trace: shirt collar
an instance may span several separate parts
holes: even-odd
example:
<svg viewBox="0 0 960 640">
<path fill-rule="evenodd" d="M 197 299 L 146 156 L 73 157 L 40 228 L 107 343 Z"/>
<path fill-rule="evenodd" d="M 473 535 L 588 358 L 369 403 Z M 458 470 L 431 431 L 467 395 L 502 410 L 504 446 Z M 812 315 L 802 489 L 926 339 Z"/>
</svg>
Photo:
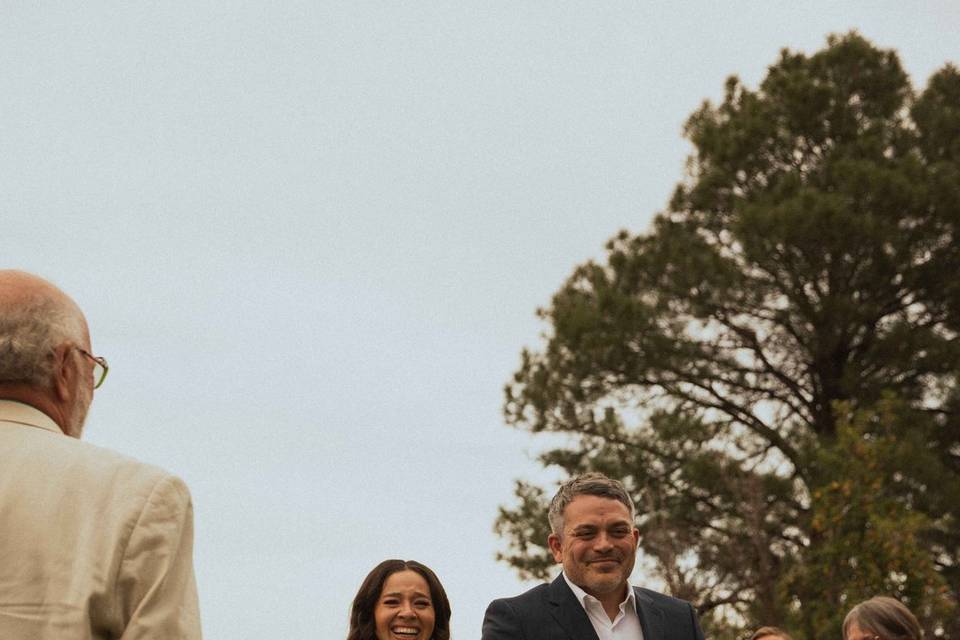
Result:
<svg viewBox="0 0 960 640">
<path fill-rule="evenodd" d="M 59 434 L 63 433 L 59 426 L 47 415 L 38 409 L 30 405 L 15 401 L 0 399 L 0 422 L 11 423 L 26 426 L 39 428 Z"/>
<path fill-rule="evenodd" d="M 580 587 L 571 581 L 563 571 L 561 574 L 569 587 L 576 597 L 578 601 L 585 610 L 588 602 L 597 602 L 599 605 L 599 600 L 586 592 Z M 621 611 L 626 610 L 625 605 L 629 605 L 636 608 L 635 598 L 635 594 L 633 589 L 628 583 L 627 596 L 620 604 Z"/>
</svg>

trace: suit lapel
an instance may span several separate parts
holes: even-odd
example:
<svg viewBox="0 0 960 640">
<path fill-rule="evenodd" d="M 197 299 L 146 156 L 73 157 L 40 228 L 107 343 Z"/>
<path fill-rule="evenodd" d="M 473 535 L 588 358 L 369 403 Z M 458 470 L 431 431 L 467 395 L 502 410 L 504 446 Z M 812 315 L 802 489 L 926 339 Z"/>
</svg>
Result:
<svg viewBox="0 0 960 640">
<path fill-rule="evenodd" d="M 643 633 L 644 640 L 664 640 L 664 630 L 663 615 L 660 609 L 653 601 L 650 597 L 645 594 L 638 588 L 634 587 L 635 601 L 638 615 Z"/>
<path fill-rule="evenodd" d="M 551 584 L 549 590 L 549 599 L 552 615 L 571 639 L 575 640 L 599 640 L 597 635 L 582 605 L 578 601 L 561 574 Z"/>
</svg>

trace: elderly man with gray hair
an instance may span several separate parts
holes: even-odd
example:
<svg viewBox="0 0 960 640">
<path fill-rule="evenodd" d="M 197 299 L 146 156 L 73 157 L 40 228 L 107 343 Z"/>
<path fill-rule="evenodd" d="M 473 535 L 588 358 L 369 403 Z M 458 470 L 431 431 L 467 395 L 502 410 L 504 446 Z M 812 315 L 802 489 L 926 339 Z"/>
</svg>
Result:
<svg viewBox="0 0 960 640">
<path fill-rule="evenodd" d="M 689 603 L 643 588 L 629 586 L 628 579 L 633 569 L 639 537 L 632 500 L 621 483 L 598 473 L 589 473 L 564 482 L 551 502 L 548 517 L 551 529 L 547 542 L 556 560 L 564 570 L 552 583 L 540 585 L 516 597 L 496 600 L 489 605 L 482 625 L 482 640 L 558 640 L 562 638 L 581 640 L 704 640 L 695 611 Z"/>
<path fill-rule="evenodd" d="M 107 361 L 93 354 L 86 322 L 77 304 L 51 283 L 25 272 L 5 270 L 0 271 L 0 638 L 40 640 L 69 638 L 134 640 L 143 638 L 192 639 L 201 637 L 196 588 L 192 561 L 193 519 L 190 495 L 183 481 L 159 469 L 79 441 L 93 393 L 107 375 Z"/>
</svg>

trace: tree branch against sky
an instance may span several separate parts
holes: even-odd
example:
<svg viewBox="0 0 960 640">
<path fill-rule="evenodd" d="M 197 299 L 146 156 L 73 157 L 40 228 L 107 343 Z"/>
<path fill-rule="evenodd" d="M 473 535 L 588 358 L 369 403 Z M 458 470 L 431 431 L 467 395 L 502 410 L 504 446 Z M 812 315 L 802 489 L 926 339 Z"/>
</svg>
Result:
<svg viewBox="0 0 960 640">
<path fill-rule="evenodd" d="M 825 48 L 812 56 L 784 50 L 755 91 L 731 76 L 721 104 L 706 103 L 689 118 L 684 132 L 696 149 L 668 207 L 645 234 L 618 233 L 607 245 L 606 262 L 581 264 L 540 314 L 550 329 L 538 351 L 524 351 L 520 368 L 506 388 L 505 418 L 517 428 L 570 434 L 574 445 L 546 452 L 540 460 L 572 474 L 595 468 L 626 481 L 640 506 L 641 545 L 675 595 L 697 601 L 717 633 L 733 633 L 738 621 L 789 623 L 803 638 L 836 632 L 846 604 L 882 591 L 900 597 L 917 610 L 928 630 L 960 634 L 955 618 L 960 590 L 960 424 L 957 376 L 960 369 L 960 242 L 960 71 L 947 64 L 915 92 L 894 51 L 878 49 L 856 33 L 830 37 Z M 545 577 L 548 570 L 541 527 L 543 491 L 519 483 L 519 507 L 502 509 L 497 526 L 510 545 L 502 558 L 526 576 Z M 829 611 L 822 608 L 822 570 L 839 561 L 851 570 L 831 572 Z M 867 483 L 875 500 L 837 501 Z M 878 536 L 900 522 L 899 536 Z M 895 538 L 895 549 L 872 547 Z"/>
</svg>

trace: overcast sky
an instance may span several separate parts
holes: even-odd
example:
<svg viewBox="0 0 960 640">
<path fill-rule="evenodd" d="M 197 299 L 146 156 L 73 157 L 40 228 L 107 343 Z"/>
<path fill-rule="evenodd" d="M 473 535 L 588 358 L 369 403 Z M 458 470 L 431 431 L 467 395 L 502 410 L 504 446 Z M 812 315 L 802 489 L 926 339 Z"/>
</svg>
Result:
<svg viewBox="0 0 960 640">
<path fill-rule="evenodd" d="M 498 504 L 510 503 L 514 478 L 553 482 L 533 459 L 546 443 L 503 424 L 502 387 L 544 328 L 533 316 L 579 262 L 602 255 L 603 242 L 621 228 L 642 232 L 681 178 L 689 146 L 681 137 L 682 123 L 705 98 L 718 99 L 730 73 L 754 86 L 784 46 L 813 53 L 829 34 L 855 28 L 878 45 L 897 49 L 916 86 L 947 61 L 960 61 L 960 3 L 954 2 L 408 2 L 2 2 L 0 13 L 0 265 L 39 273 L 72 294 L 89 316 L 95 353 L 108 357 L 112 371 L 93 402 L 85 439 L 162 466 L 186 479 L 194 495 L 197 534 L 195 556 L 205 634 L 209 639 L 344 638 L 350 601 L 369 568 L 388 556 L 418 559 L 436 570 L 451 597 L 455 640 L 477 638 L 485 604 L 528 587 L 493 557 L 502 544 L 491 531 Z"/>
</svg>

